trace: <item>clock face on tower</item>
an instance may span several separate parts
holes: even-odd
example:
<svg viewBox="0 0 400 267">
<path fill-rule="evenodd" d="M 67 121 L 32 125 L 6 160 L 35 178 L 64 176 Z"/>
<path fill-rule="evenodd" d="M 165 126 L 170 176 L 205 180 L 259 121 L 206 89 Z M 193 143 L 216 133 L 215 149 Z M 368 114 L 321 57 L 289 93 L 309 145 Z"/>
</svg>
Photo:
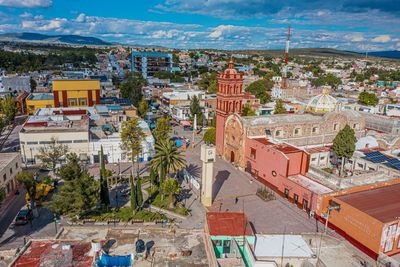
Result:
<svg viewBox="0 0 400 267">
<path fill-rule="evenodd" d="M 213 155 L 213 150 L 208 150 L 208 155 L 211 155 L 209 156 Z"/>
</svg>

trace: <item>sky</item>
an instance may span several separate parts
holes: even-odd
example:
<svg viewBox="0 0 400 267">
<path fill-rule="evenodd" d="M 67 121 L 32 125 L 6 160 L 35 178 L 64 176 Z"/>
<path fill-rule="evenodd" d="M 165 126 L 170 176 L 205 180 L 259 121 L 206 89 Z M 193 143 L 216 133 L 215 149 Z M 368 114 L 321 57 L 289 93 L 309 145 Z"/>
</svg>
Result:
<svg viewBox="0 0 400 267">
<path fill-rule="evenodd" d="M 34 32 L 48 34 L 73 34 L 98 37 L 104 40 L 126 44 L 155 45 L 183 49 L 189 48 L 244 49 L 284 49 L 288 25 L 292 27 L 291 48 L 320 47 L 336 48 L 342 50 L 363 51 L 400 50 L 400 0 L 230 0 L 62 0 L 0 0 L 0 33 L 17 32 Z"/>
</svg>

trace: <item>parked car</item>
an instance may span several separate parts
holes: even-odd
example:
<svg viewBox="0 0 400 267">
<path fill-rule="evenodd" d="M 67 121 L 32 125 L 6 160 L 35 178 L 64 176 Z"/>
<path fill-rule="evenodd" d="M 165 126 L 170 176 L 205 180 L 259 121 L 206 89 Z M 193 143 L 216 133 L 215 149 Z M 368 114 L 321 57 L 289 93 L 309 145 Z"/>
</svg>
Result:
<svg viewBox="0 0 400 267">
<path fill-rule="evenodd" d="M 21 209 L 17 215 L 15 219 L 15 225 L 24 225 L 28 223 L 29 221 L 33 219 L 33 214 L 31 210 L 27 209 Z"/>
</svg>

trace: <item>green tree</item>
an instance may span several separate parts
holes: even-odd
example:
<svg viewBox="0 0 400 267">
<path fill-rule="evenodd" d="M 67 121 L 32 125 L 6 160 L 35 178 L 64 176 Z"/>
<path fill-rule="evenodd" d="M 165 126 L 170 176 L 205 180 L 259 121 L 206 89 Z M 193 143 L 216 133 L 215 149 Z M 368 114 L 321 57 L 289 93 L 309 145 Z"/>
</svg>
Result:
<svg viewBox="0 0 400 267">
<path fill-rule="evenodd" d="M 348 125 L 346 123 L 346 126 L 341 130 L 340 130 L 336 136 L 333 141 L 333 150 L 335 153 L 337 157 L 342 159 L 342 163 L 340 171 L 341 176 L 342 175 L 345 162 L 346 159 L 350 159 L 352 157 L 355 150 L 355 145 L 357 141 L 354 130 Z"/>
<path fill-rule="evenodd" d="M 101 148 L 99 155 L 100 159 L 100 200 L 101 204 L 106 205 L 104 206 L 109 206 L 110 202 L 109 197 L 108 183 L 107 180 L 108 176 L 107 175 L 107 171 L 105 167 L 105 159 L 102 145 Z"/>
<path fill-rule="evenodd" d="M 271 80 L 267 79 L 260 79 L 250 84 L 245 90 L 250 93 L 254 95 L 258 98 L 260 99 L 260 103 L 263 104 L 271 101 L 271 97 L 269 93 L 271 90 L 274 84 Z"/>
<path fill-rule="evenodd" d="M 197 86 L 198 84 L 199 88 L 205 91 L 210 94 L 214 94 L 217 93 L 218 89 L 217 73 L 216 72 L 208 73 L 208 72 L 202 74 L 200 79 L 197 82 Z"/>
<path fill-rule="evenodd" d="M 162 117 L 157 119 L 155 129 L 154 127 L 153 134 L 154 136 L 157 141 L 164 140 L 166 140 L 170 138 L 169 135 L 172 129 L 169 123 L 169 119 L 166 117 Z"/>
<path fill-rule="evenodd" d="M 197 118 L 197 126 L 199 126 L 203 125 L 203 119 L 204 117 L 201 106 L 200 107 L 200 102 L 197 96 L 195 95 L 194 95 L 191 100 L 190 107 L 190 112 L 192 120 L 194 120 L 195 114 Z"/>
<path fill-rule="evenodd" d="M 129 154 L 130 154 L 130 158 L 132 162 L 132 175 L 133 177 L 134 162 L 140 154 L 142 147 L 142 142 L 145 136 L 143 131 L 139 124 L 139 118 L 132 118 L 131 120 L 127 121 L 122 124 L 121 137 L 122 144 L 121 147 L 124 150 Z M 139 173 L 139 165 L 137 165 L 137 173 Z"/>
<path fill-rule="evenodd" d="M 136 183 L 136 193 L 137 205 L 138 209 L 141 209 L 143 204 L 143 200 L 142 185 L 141 179 L 139 176 Z"/>
<path fill-rule="evenodd" d="M 373 93 L 369 93 L 365 91 L 364 91 L 359 94 L 358 101 L 359 103 L 364 105 L 373 106 L 377 105 L 379 101 L 379 98 Z"/>
<path fill-rule="evenodd" d="M 0 103 L 1 109 L 3 113 L 5 116 L 7 122 L 9 123 L 13 121 L 15 117 L 17 111 L 16 102 L 14 98 L 10 95 L 7 95 Z"/>
<path fill-rule="evenodd" d="M 151 165 L 153 169 L 158 171 L 160 180 L 161 184 L 170 172 L 175 173 L 181 170 L 185 166 L 186 162 L 181 153 L 176 146 L 175 143 L 168 140 L 163 140 L 155 144 L 155 155 L 151 162 Z"/>
<path fill-rule="evenodd" d="M 206 129 L 208 130 L 204 133 L 203 140 L 206 144 L 211 144 L 215 145 L 216 139 L 216 128 L 212 127 L 213 128 Z"/>
<path fill-rule="evenodd" d="M 68 152 L 68 146 L 58 143 L 56 139 L 52 137 L 49 144 L 42 146 L 39 148 L 39 152 L 37 155 L 38 159 L 42 162 L 42 167 L 47 169 L 47 168 L 51 169 L 54 174 L 57 164 L 60 163 L 62 157 L 64 157 Z"/>
<path fill-rule="evenodd" d="M 139 103 L 138 106 L 138 111 L 141 117 L 144 118 L 146 117 L 146 113 L 150 111 L 150 107 L 148 103 L 144 97 L 143 97 Z"/>
<path fill-rule="evenodd" d="M 149 175 L 151 183 L 153 186 L 157 186 L 158 184 L 158 177 L 157 172 L 153 169 L 155 168 L 150 167 L 150 173 Z"/>
<path fill-rule="evenodd" d="M 275 114 L 286 114 L 287 112 L 283 102 L 282 99 L 277 99 L 275 103 L 274 115 Z"/>
<path fill-rule="evenodd" d="M 36 90 L 37 84 L 35 80 L 36 79 L 30 78 L 30 86 L 31 92 L 34 92 Z"/>
<path fill-rule="evenodd" d="M 142 77 L 140 73 L 135 73 L 132 75 L 128 75 L 127 79 L 121 84 L 120 89 L 120 90 L 122 97 L 130 99 L 135 107 L 138 107 L 139 103 L 142 99 L 143 96 L 142 89 L 146 84 L 146 80 Z"/>
<path fill-rule="evenodd" d="M 34 174 L 32 172 L 24 171 L 20 171 L 16 176 L 16 180 L 23 185 L 26 191 L 29 196 L 30 200 L 30 207 L 31 209 L 35 209 L 35 204 L 36 188 L 36 184 L 37 184 L 34 178 Z"/>
<path fill-rule="evenodd" d="M 132 209 L 135 214 L 138 206 L 136 194 L 137 193 L 137 189 L 134 182 L 133 176 L 131 176 L 130 179 L 130 190 L 131 192 L 130 197 L 130 201 L 131 209 Z"/>
<path fill-rule="evenodd" d="M 182 190 L 177 180 L 172 178 L 169 178 L 165 180 L 165 181 L 162 185 L 162 191 L 163 193 L 167 198 L 169 206 L 169 208 L 174 208 L 176 205 L 176 195 L 180 193 Z"/>
<path fill-rule="evenodd" d="M 240 115 L 245 116 L 255 116 L 256 114 L 256 112 L 252 109 L 248 103 L 246 103 L 242 110 L 242 114 Z"/>
<path fill-rule="evenodd" d="M 87 171 L 82 169 L 79 163 L 79 160 L 76 154 L 67 154 L 67 163 L 60 168 L 59 175 L 64 182 L 64 184 L 58 192 L 54 193 L 52 200 L 45 205 L 54 212 L 72 217 L 78 216 L 94 208 L 98 204 L 99 184 L 95 180 Z"/>
</svg>

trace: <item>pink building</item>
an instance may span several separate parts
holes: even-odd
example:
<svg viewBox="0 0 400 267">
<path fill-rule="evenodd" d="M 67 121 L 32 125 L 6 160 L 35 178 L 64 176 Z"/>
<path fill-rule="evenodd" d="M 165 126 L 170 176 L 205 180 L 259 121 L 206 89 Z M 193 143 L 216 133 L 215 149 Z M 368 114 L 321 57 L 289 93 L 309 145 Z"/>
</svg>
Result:
<svg viewBox="0 0 400 267">
<path fill-rule="evenodd" d="M 250 173 L 258 180 L 281 195 L 297 205 L 301 208 L 308 211 L 315 211 L 317 207 L 321 195 L 333 191 L 331 189 L 317 182 L 306 176 L 307 174 L 310 162 L 310 157 L 308 153 L 300 149 L 285 143 L 277 143 L 265 138 L 247 138 L 245 144 L 245 151 L 246 171 Z"/>
</svg>

